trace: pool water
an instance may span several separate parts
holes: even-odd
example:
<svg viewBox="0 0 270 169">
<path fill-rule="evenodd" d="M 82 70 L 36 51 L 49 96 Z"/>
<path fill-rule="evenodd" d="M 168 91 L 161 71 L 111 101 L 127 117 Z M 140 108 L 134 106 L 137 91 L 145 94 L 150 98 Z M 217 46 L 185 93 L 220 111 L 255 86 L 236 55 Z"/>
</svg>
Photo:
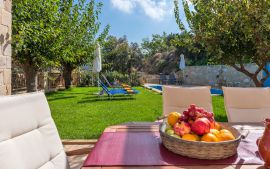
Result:
<svg viewBox="0 0 270 169">
<path fill-rule="evenodd" d="M 158 85 L 154 86 L 149 86 L 149 87 L 162 91 L 162 86 L 161 85 Z"/>
<path fill-rule="evenodd" d="M 223 95 L 223 91 L 221 89 L 211 88 L 210 90 L 211 94 Z"/>
<path fill-rule="evenodd" d="M 215 88 L 211 88 L 210 90 L 211 94 L 223 95 L 223 91 L 220 89 Z M 152 88 L 162 91 L 162 85 L 152 85 L 148 87 Z"/>
</svg>

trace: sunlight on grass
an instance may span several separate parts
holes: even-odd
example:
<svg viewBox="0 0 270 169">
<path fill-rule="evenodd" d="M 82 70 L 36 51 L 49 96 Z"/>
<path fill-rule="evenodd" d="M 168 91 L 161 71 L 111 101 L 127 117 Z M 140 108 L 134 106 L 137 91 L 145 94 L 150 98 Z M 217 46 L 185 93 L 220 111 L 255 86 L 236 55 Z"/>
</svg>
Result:
<svg viewBox="0 0 270 169">
<path fill-rule="evenodd" d="M 162 114 L 162 95 L 153 92 L 140 87 L 136 88 L 141 92 L 137 95 L 132 97 L 121 96 L 115 97 L 110 101 L 107 96 L 99 98 L 94 94 L 99 90 L 95 87 L 86 87 L 82 88 L 74 88 L 67 90 L 47 94 L 47 98 L 52 112 L 52 114 L 62 139 L 87 139 L 98 138 L 106 127 L 132 121 L 148 121 L 152 122 L 156 120 L 156 118 Z M 213 105 L 215 114 L 217 121 L 225 121 L 227 120 L 224 108 L 222 96 L 213 96 Z"/>
<path fill-rule="evenodd" d="M 47 96 L 54 120 L 55 120 L 57 127 L 62 138 L 84 139 L 93 138 L 98 138 L 103 131 L 107 126 L 119 124 L 132 121 L 155 121 L 157 117 L 161 115 L 162 109 L 162 104 L 161 95 L 155 93 L 141 88 L 137 88 L 140 92 L 138 95 L 131 97 L 122 96 L 116 97 L 109 101 L 107 97 L 98 98 L 94 93 L 97 92 L 97 88 L 90 87 L 92 88 L 73 88 L 67 91 L 63 91 L 47 94 Z"/>
</svg>

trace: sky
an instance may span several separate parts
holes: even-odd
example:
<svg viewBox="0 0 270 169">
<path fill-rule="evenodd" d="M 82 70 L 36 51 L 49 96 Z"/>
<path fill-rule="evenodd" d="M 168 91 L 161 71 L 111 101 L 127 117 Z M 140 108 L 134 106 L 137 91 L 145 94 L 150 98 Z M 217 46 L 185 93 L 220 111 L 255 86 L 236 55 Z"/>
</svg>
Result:
<svg viewBox="0 0 270 169">
<path fill-rule="evenodd" d="M 173 0 L 98 0 L 103 3 L 102 12 L 100 16 L 101 27 L 102 29 L 108 24 L 110 25 L 110 29 L 109 34 L 118 37 L 118 38 L 126 35 L 129 42 L 134 42 L 141 43 L 143 38 L 151 38 L 151 34 L 162 34 L 163 32 L 170 33 L 180 33 L 177 23 L 176 25 L 173 9 L 174 7 Z M 182 7 L 180 2 L 180 18 L 184 18 Z"/>
</svg>

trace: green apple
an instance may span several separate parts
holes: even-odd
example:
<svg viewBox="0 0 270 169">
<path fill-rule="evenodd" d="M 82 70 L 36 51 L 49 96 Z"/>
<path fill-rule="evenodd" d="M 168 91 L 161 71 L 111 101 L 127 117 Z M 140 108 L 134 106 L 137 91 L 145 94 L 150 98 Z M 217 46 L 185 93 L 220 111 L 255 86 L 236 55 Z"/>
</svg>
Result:
<svg viewBox="0 0 270 169">
<path fill-rule="evenodd" d="M 165 130 L 167 133 L 168 130 L 172 130 L 172 127 L 169 125 L 167 125 Z"/>
<path fill-rule="evenodd" d="M 173 135 L 174 133 L 175 132 L 171 129 L 169 129 L 165 132 L 169 135 Z"/>
<path fill-rule="evenodd" d="M 180 140 L 181 137 L 175 134 L 174 134 L 170 136 L 173 136 L 171 137 L 179 138 Z"/>
</svg>

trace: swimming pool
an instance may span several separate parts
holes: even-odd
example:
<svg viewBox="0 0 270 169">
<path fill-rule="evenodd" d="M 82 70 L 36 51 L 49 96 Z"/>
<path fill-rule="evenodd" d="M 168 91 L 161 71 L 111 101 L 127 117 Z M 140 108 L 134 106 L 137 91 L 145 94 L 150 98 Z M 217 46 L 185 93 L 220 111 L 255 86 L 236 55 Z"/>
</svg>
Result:
<svg viewBox="0 0 270 169">
<path fill-rule="evenodd" d="M 212 95 L 223 95 L 223 91 L 220 89 L 215 88 L 211 88 L 210 91 Z M 150 84 L 146 86 L 149 87 L 147 88 L 153 89 L 157 91 L 163 92 L 162 91 L 162 85 L 156 85 L 152 84 L 154 85 Z"/>
</svg>

